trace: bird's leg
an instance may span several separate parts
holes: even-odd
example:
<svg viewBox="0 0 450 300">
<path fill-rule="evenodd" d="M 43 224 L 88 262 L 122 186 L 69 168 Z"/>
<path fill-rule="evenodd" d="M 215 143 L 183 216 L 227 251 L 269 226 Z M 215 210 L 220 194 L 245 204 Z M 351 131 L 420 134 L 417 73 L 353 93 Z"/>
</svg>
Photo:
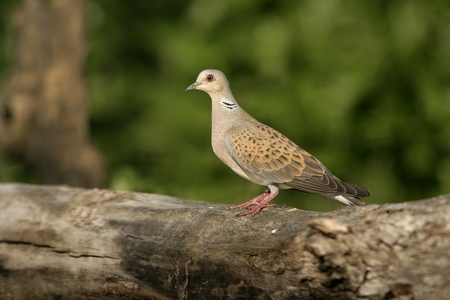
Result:
<svg viewBox="0 0 450 300">
<path fill-rule="evenodd" d="M 249 201 L 239 205 L 234 206 L 231 208 L 236 208 L 243 209 L 247 208 L 252 205 L 255 205 L 247 211 L 241 214 L 242 215 L 246 215 L 251 213 L 255 215 L 256 214 L 263 208 L 266 207 L 271 207 L 275 205 L 271 204 L 267 204 L 268 202 L 277 196 L 279 191 L 277 186 L 271 185 L 267 186 L 265 186 L 265 193 L 262 194 L 256 197 Z"/>
<path fill-rule="evenodd" d="M 235 208 L 244 209 L 250 206 L 250 205 L 254 205 L 260 203 L 258 202 L 262 200 L 269 195 L 269 192 L 266 192 L 256 197 L 251 200 L 246 202 L 239 205 L 232 206 L 232 209 L 237 209 Z"/>
<path fill-rule="evenodd" d="M 256 198 L 258 198 L 262 196 L 264 196 L 257 205 L 251 208 L 247 211 L 241 214 L 242 215 L 252 214 L 255 215 L 262 209 L 266 207 L 272 207 L 276 205 L 274 204 L 266 204 L 278 195 L 278 190 L 274 192 L 267 192 Z"/>
</svg>

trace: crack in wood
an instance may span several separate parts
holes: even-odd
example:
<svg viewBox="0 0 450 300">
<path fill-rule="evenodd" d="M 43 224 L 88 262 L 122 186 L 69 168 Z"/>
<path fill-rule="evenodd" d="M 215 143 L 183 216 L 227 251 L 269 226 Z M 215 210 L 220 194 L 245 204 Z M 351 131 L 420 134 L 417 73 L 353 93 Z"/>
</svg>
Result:
<svg viewBox="0 0 450 300">
<path fill-rule="evenodd" d="M 45 244 L 39 244 L 31 242 L 23 241 L 5 240 L 0 240 L 0 244 L 4 244 L 21 245 L 27 245 L 42 248 L 53 248 L 52 246 Z"/>
<path fill-rule="evenodd" d="M 31 242 L 24 241 L 4 240 L 0 240 L 0 244 L 18 245 L 22 245 L 35 247 L 40 248 L 45 248 L 55 253 L 62 254 L 67 254 L 71 257 L 76 258 L 82 258 L 86 257 L 93 258 L 104 258 L 117 260 L 121 259 L 119 257 L 115 257 L 106 255 L 84 254 L 73 254 L 71 251 L 67 250 L 60 250 L 50 245 L 44 244 L 39 244 Z"/>
</svg>

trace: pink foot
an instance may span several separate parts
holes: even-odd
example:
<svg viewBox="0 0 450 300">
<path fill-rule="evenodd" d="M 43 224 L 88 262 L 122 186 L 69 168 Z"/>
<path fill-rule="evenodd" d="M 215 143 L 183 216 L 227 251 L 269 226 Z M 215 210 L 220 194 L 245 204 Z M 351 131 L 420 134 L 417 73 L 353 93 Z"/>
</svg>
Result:
<svg viewBox="0 0 450 300">
<path fill-rule="evenodd" d="M 256 205 L 247 211 L 242 213 L 241 215 L 245 215 L 250 214 L 256 215 L 260 210 L 266 207 L 272 207 L 276 205 L 272 204 L 266 204 L 278 195 L 278 191 L 273 193 L 268 192 L 264 193 L 261 195 L 256 197 L 249 201 L 239 205 L 234 206 L 231 208 L 235 208 L 244 209 L 252 205 Z"/>
<path fill-rule="evenodd" d="M 269 193 L 264 193 L 256 197 L 251 200 L 241 204 L 240 205 L 232 206 L 232 209 L 237 209 L 235 208 L 244 209 L 252 205 L 258 204 L 259 202 L 269 195 Z"/>
</svg>

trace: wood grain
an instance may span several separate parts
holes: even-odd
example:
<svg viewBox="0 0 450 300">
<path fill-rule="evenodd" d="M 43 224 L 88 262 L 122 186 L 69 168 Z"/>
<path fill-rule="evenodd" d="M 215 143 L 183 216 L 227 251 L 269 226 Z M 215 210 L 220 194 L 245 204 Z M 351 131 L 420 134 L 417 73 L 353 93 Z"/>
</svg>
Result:
<svg viewBox="0 0 450 300">
<path fill-rule="evenodd" d="M 309 212 L 291 208 L 267 208 L 255 216 L 241 216 L 226 205 L 185 200 L 159 195 L 57 186 L 38 186 L 19 184 L 0 184 L 0 299 L 75 299 L 79 298 L 96 299 L 315 299 L 445 299 L 450 293 L 450 195 L 427 200 L 405 203 L 342 208 L 329 213 Z"/>
</svg>

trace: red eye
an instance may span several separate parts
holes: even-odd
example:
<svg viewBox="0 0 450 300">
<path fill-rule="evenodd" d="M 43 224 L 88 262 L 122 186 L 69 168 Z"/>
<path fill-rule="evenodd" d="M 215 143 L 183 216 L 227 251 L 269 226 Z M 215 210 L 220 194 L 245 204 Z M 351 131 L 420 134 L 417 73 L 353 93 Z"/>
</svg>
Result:
<svg viewBox="0 0 450 300">
<path fill-rule="evenodd" d="M 209 82 L 212 82 L 214 80 L 214 76 L 210 74 L 206 76 L 206 80 Z"/>
</svg>

